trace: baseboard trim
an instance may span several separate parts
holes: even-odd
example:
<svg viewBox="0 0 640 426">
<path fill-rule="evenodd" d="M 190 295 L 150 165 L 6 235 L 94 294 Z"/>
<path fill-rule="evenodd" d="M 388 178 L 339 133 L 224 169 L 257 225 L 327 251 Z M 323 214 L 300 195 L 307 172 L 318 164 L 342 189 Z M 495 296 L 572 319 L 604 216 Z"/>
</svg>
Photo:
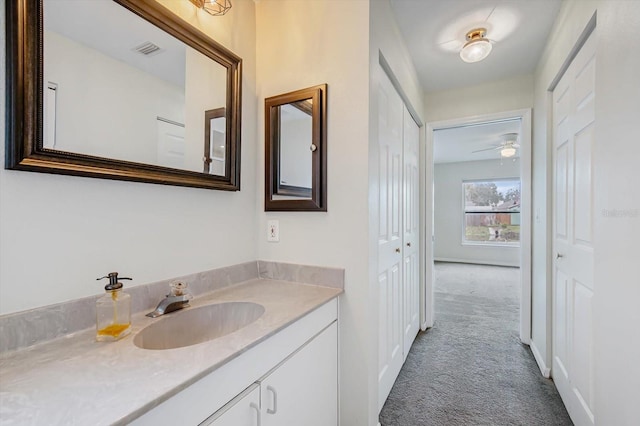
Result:
<svg viewBox="0 0 640 426">
<path fill-rule="evenodd" d="M 439 262 L 458 263 L 475 264 L 496 266 L 515 267 L 519 267 L 519 264 L 514 264 L 496 261 L 486 261 L 463 259 L 449 258 L 435 257 L 433 261 Z"/>
<path fill-rule="evenodd" d="M 531 350 L 536 361 L 538 365 L 542 375 L 546 378 L 550 378 L 550 370 L 546 365 L 545 361 L 537 347 L 533 341 L 531 341 L 530 346 Z"/>
</svg>

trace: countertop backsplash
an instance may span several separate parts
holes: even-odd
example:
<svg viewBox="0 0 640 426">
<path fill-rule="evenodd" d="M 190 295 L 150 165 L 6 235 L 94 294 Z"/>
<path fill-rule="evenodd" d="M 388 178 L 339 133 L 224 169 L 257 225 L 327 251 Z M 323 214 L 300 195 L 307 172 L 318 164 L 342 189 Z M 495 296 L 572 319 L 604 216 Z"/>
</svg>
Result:
<svg viewBox="0 0 640 426">
<path fill-rule="evenodd" d="M 132 313 L 153 310 L 169 290 L 169 284 L 176 281 L 183 281 L 188 284 L 189 292 L 195 297 L 209 292 L 257 278 L 281 280 L 344 289 L 344 269 L 264 261 L 253 261 L 235 265 L 201 272 L 142 285 L 128 286 L 123 289 L 132 296 Z M 102 294 L 15 313 L 0 316 L 0 354 L 35 345 L 91 328 L 95 326 L 95 302 Z"/>
</svg>

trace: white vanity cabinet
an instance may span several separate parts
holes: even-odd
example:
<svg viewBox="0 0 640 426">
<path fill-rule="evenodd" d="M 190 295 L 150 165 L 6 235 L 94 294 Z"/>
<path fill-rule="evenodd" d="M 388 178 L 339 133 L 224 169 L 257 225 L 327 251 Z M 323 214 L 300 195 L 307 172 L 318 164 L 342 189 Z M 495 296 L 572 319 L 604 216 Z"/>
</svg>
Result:
<svg viewBox="0 0 640 426">
<path fill-rule="evenodd" d="M 130 424 L 140 426 L 163 424 L 226 426 L 336 426 L 338 422 L 338 404 L 337 299 L 332 299 L 224 364 L 134 420 Z"/>
<path fill-rule="evenodd" d="M 199 426 L 284 426 L 289 425 L 328 426 L 337 424 L 337 356 L 336 348 L 337 336 L 337 324 L 333 323 L 272 371 L 265 377 L 254 384 L 235 398 Z"/>
<path fill-rule="evenodd" d="M 337 325 L 334 323 L 309 342 L 266 377 L 260 381 L 262 412 L 262 426 L 283 426 L 287 425 L 324 426 L 337 425 L 337 354 L 336 350 L 337 334 Z"/>
<path fill-rule="evenodd" d="M 231 401 L 209 418 L 203 422 L 200 426 L 261 426 L 260 389 L 259 384 L 255 383 Z"/>
</svg>

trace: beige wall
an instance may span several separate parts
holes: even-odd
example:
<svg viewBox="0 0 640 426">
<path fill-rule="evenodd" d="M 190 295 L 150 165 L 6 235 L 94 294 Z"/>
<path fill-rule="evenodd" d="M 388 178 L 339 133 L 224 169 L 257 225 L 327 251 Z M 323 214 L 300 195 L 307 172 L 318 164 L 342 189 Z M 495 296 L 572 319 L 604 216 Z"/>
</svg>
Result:
<svg viewBox="0 0 640 426">
<path fill-rule="evenodd" d="M 368 161 L 367 157 L 368 127 L 368 46 L 369 2 L 360 0 L 341 2 L 339 6 L 323 0 L 262 0 L 256 4 L 257 41 L 258 105 L 260 113 L 258 120 L 258 135 L 264 135 L 264 98 L 324 83 L 328 84 L 328 123 L 327 135 L 328 157 L 328 212 L 264 212 L 264 143 L 261 136 L 258 163 L 256 204 L 259 210 L 258 251 L 260 259 L 345 268 L 345 293 L 340 302 L 340 384 L 342 425 L 368 425 L 368 392 L 371 385 L 368 368 L 373 354 L 367 301 L 369 294 L 367 271 L 367 183 Z M 272 219 L 280 220 L 280 243 L 266 242 L 266 222 Z"/>
<path fill-rule="evenodd" d="M 255 32 L 254 1 L 234 1 L 234 13 L 215 18 L 201 11 L 197 12 L 191 3 L 163 0 L 165 5 L 243 58 L 242 192 L 228 192 L 5 170 L 0 171 L 0 313 L 4 314 L 100 293 L 103 287 L 94 279 L 113 270 L 136 279 L 130 285 L 138 285 L 180 275 L 257 259 L 256 195 L 256 124 L 257 118 L 255 90 Z M 4 98 L 5 50 L 0 50 L 0 97 Z M 4 134 L 5 106 L 3 102 L 0 108 L 0 131 Z M 4 7 L 0 32 L 4 36 Z M 4 162 L 4 150 L 0 150 L 0 161 Z"/>
<path fill-rule="evenodd" d="M 462 88 L 426 93 L 424 102 L 427 121 L 432 122 L 482 115 L 529 108 L 533 107 L 533 76 L 529 75 L 478 85 L 472 85 Z"/>
</svg>

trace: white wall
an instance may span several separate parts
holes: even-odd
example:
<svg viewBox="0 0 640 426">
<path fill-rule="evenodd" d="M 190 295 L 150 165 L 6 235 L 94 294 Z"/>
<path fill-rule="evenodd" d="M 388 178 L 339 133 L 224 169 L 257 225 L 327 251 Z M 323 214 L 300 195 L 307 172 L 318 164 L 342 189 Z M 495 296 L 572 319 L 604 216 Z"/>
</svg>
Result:
<svg viewBox="0 0 640 426">
<path fill-rule="evenodd" d="M 370 2 L 369 83 L 369 134 L 368 153 L 369 173 L 368 188 L 369 192 L 368 227 L 368 270 L 369 290 L 362 302 L 369 312 L 369 316 L 372 320 L 368 331 L 374 346 L 366 348 L 374 355 L 373 362 L 369 367 L 368 421 L 343 421 L 342 425 L 376 425 L 378 420 L 378 323 L 379 319 L 378 308 L 378 279 L 379 211 L 377 210 L 379 193 L 378 112 L 378 96 L 380 80 L 385 72 L 380 64 L 380 56 L 383 56 L 389 69 L 391 79 L 414 118 L 422 126 L 425 122 L 425 109 L 423 101 L 423 90 L 420 85 L 416 71 L 392 12 L 389 2 L 375 0 Z M 425 140 L 424 128 L 420 128 L 420 153 L 423 160 L 425 152 L 424 148 Z M 424 197 L 425 188 L 421 186 L 421 217 L 424 217 Z M 424 182 L 424 170 L 421 170 L 420 183 Z M 424 240 L 420 243 L 424 250 Z M 421 160 L 422 169 L 425 163 Z M 421 266 L 421 272 L 425 269 Z"/>
<path fill-rule="evenodd" d="M 552 214 L 550 193 L 552 188 L 552 167 L 550 158 L 551 128 L 547 124 L 551 122 L 550 97 L 549 86 L 559 73 L 564 62 L 596 9 L 596 1 L 570 1 L 564 2 L 551 32 L 535 73 L 535 86 L 534 90 L 535 102 L 533 117 L 533 218 L 532 283 L 532 345 L 539 353 L 548 369 L 551 365 L 551 273 L 550 269 L 551 247 L 550 231 Z"/>
<path fill-rule="evenodd" d="M 595 414 L 599 425 L 636 425 L 640 416 L 640 406 L 638 402 L 640 378 L 640 341 L 638 327 L 640 323 L 640 247 L 640 175 L 638 164 L 640 157 L 640 145 L 638 141 L 638 102 L 640 98 L 640 85 L 637 80 L 640 69 L 640 41 L 636 35 L 640 24 L 640 1 L 598 1 L 598 35 L 599 39 L 596 56 L 596 118 L 594 160 L 595 210 L 595 282 L 594 286 L 595 364 Z M 612 216 L 611 211 L 623 212 L 621 216 Z"/>
<path fill-rule="evenodd" d="M 281 122 L 280 133 L 280 183 L 290 186 L 312 189 L 312 152 L 310 149 L 313 133 L 311 116 L 305 113 L 293 111 L 293 117 Z M 288 109 L 295 109 L 295 107 L 289 106 Z"/>
<path fill-rule="evenodd" d="M 434 168 L 434 228 L 435 232 L 434 253 L 435 260 L 441 260 L 476 263 L 510 266 L 519 266 L 519 247 L 463 244 L 463 193 L 462 182 L 468 180 L 503 178 L 519 178 L 520 172 L 520 161 L 503 160 L 485 160 L 478 161 L 436 164 Z"/>
<path fill-rule="evenodd" d="M 534 146 L 534 186 L 537 190 L 534 202 L 541 213 L 540 227 L 551 227 L 550 220 L 544 220 L 545 215 L 551 218 L 551 207 L 547 197 L 551 187 L 552 171 L 549 145 L 550 141 L 549 118 L 551 114 L 548 89 L 593 14 L 597 10 L 596 95 L 596 126 L 594 154 L 595 215 L 594 232 L 594 319 L 595 413 L 596 423 L 602 425 L 634 425 L 640 417 L 640 407 L 637 403 L 640 350 L 637 327 L 640 322 L 638 303 L 640 299 L 640 266 L 637 261 L 640 255 L 637 243 L 640 239 L 640 188 L 637 184 L 640 147 L 637 143 L 637 103 L 640 96 L 637 74 L 640 67 L 640 57 L 632 52 L 640 50 L 640 43 L 635 35 L 640 24 L 640 1 L 599 1 L 567 0 L 563 5 L 536 73 L 535 89 Z M 547 271 L 550 261 L 550 235 L 535 234 L 539 239 L 534 256 L 534 285 L 533 338 L 550 366 L 551 278 Z"/>
<path fill-rule="evenodd" d="M 5 170 L 0 171 L 0 315 L 100 293 L 103 286 L 94 279 L 114 269 L 135 279 L 130 285 L 142 284 L 180 275 L 256 259 L 257 255 L 256 198 L 256 124 L 257 118 L 255 90 L 255 14 L 253 1 L 236 1 L 232 12 L 222 17 L 213 17 L 201 11 L 197 12 L 191 3 L 162 0 L 163 4 L 243 58 L 242 192 L 228 192 Z M 5 49 L 0 52 L 1 98 L 5 98 Z M 3 102 L 0 108 L 0 132 L 5 133 L 5 106 Z M 4 8 L 2 8 L 1 31 L 4 45 Z M 0 159 L 4 163 L 4 149 Z"/>
<path fill-rule="evenodd" d="M 386 1 L 355 1 L 341 2 L 339 7 L 327 1 L 263 0 L 257 3 L 259 102 L 261 107 L 264 98 L 322 83 L 328 83 L 328 213 L 306 213 L 268 212 L 260 215 L 259 225 L 262 236 L 268 219 L 278 219 L 280 223 L 280 243 L 267 243 L 265 238 L 259 238 L 259 255 L 263 259 L 346 267 L 345 294 L 341 300 L 340 365 L 341 420 L 343 425 L 377 425 L 377 294 L 370 279 L 375 276 L 376 260 L 371 248 L 377 246 L 376 234 L 371 234 L 369 224 L 376 212 L 370 210 L 369 194 L 370 182 L 377 182 L 377 176 L 370 171 L 372 165 L 376 165 L 377 125 L 369 117 L 378 117 L 372 93 L 377 93 L 377 81 L 372 73 L 380 72 L 377 53 L 382 50 L 414 108 L 422 114 L 422 94 L 413 67 Z M 260 169 L 258 181 L 259 189 L 264 187 Z M 260 135 L 264 129 L 264 117 L 260 117 Z M 264 202 L 259 190 L 258 202 L 261 209 Z"/>
<path fill-rule="evenodd" d="M 321 0 L 262 0 L 256 4 L 257 38 L 258 106 L 263 111 L 265 98 L 324 83 L 328 84 L 327 144 L 328 148 L 328 212 L 263 212 L 264 164 L 263 147 L 258 163 L 256 202 L 259 210 L 258 254 L 261 259 L 346 268 L 345 293 L 340 302 L 340 369 L 341 418 L 343 425 L 369 425 L 368 411 L 370 379 L 368 366 L 375 351 L 369 333 L 371 325 L 368 309 L 369 292 L 367 270 L 367 218 L 368 211 L 367 188 L 368 159 L 367 154 L 368 132 L 368 47 L 369 3 L 361 0 L 336 3 Z M 266 220 L 277 219 L 280 223 L 280 243 L 266 242 Z M 264 135 L 264 116 L 260 113 L 258 134 Z"/>
<path fill-rule="evenodd" d="M 185 156 L 185 169 L 202 172 L 204 166 L 203 162 L 205 138 L 205 111 L 226 107 L 226 92 L 219 89 L 226 88 L 226 76 L 227 70 L 201 53 L 191 48 L 187 48 L 185 58 L 185 96 L 186 100 L 185 119 L 186 128 L 185 133 L 186 137 Z M 211 173 L 224 175 L 224 170 L 219 170 L 222 163 L 214 160 L 210 166 Z M 215 120 L 225 125 L 226 120 Z"/>
<path fill-rule="evenodd" d="M 56 144 L 55 149 L 156 165 L 157 149 L 157 116 L 183 123 L 185 115 L 185 99 L 184 88 L 166 81 L 52 31 L 45 32 L 44 52 L 44 80 L 56 83 Z M 127 97 L 127 102 L 122 102 L 123 97 Z"/>
<path fill-rule="evenodd" d="M 489 83 L 442 91 L 426 93 L 424 101 L 427 121 L 431 122 L 475 116 L 529 108 L 533 107 L 533 76 L 529 75 Z"/>
<path fill-rule="evenodd" d="M 458 122 L 462 119 L 474 120 L 481 116 L 493 116 L 505 118 L 503 113 L 515 111 L 528 116 L 524 111 L 533 107 L 533 76 L 521 76 L 515 78 L 479 85 L 437 92 L 424 93 L 426 117 L 429 128 L 445 122 Z M 426 170 L 427 176 L 427 185 L 425 191 L 429 200 L 433 199 L 431 170 Z M 523 317 L 521 323 L 521 338 L 528 342 L 528 333 L 527 319 Z M 424 214 L 427 224 L 433 224 L 432 206 L 428 205 Z M 522 189 L 523 201 L 523 209 L 528 208 L 524 205 L 527 198 L 525 184 Z M 528 266 L 526 262 L 520 265 L 522 274 L 527 274 Z M 427 320 L 430 325 L 433 321 L 433 306 Z M 426 257 L 430 260 L 431 254 L 428 250 L 431 244 L 427 244 Z M 527 295 L 523 293 L 522 303 L 526 303 Z M 429 153 L 434 149 L 431 145 L 426 148 Z M 526 225 L 526 219 L 523 214 L 522 225 Z M 427 282 L 427 293 L 432 291 Z M 429 162 L 433 161 L 429 154 L 427 160 Z M 546 233 L 546 229 L 538 232 Z"/>
</svg>

